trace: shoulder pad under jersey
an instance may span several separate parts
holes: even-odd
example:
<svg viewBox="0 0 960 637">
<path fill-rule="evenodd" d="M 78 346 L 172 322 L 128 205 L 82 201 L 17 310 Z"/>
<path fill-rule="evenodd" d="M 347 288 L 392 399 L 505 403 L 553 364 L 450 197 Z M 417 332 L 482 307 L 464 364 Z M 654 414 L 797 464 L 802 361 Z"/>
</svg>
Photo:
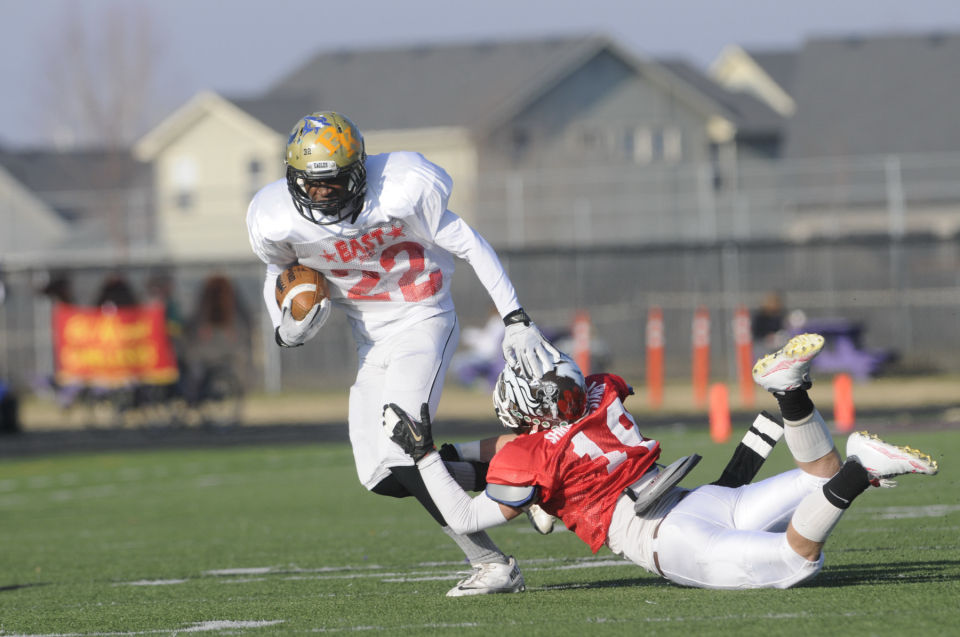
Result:
<svg viewBox="0 0 960 637">
<path fill-rule="evenodd" d="M 248 209 L 248 224 L 264 239 L 274 241 L 284 241 L 290 233 L 298 214 L 292 204 L 285 180 L 279 180 L 264 187 L 256 193 Z"/>
<path fill-rule="evenodd" d="M 491 499 L 499 503 L 515 507 L 521 507 L 533 502 L 537 492 L 537 486 L 510 486 L 491 483 L 488 483 L 486 487 L 486 495 Z"/>
</svg>

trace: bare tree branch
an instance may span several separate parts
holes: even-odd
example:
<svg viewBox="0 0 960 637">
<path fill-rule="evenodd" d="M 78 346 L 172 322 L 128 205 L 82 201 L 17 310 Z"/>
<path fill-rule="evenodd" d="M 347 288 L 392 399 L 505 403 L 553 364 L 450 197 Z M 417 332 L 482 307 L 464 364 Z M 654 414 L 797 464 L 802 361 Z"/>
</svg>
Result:
<svg viewBox="0 0 960 637">
<path fill-rule="evenodd" d="M 120 147 L 127 145 L 138 135 L 143 133 L 148 120 L 147 107 L 151 102 L 160 53 L 159 38 L 149 12 L 146 7 L 119 3 L 110 6 L 93 20 L 81 10 L 81 4 L 67 4 L 60 23 L 46 39 L 50 44 L 39 61 L 38 90 L 40 97 L 35 103 L 42 105 L 37 114 L 44 136 L 58 148 L 85 145 Z"/>
</svg>

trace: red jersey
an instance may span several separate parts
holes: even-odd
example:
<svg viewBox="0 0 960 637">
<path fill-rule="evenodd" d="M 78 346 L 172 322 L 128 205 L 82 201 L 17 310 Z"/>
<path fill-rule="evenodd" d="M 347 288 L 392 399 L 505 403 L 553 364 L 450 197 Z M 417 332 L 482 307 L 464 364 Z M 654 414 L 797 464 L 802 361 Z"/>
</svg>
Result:
<svg viewBox="0 0 960 637">
<path fill-rule="evenodd" d="M 538 486 L 541 494 L 540 506 L 549 513 L 558 517 L 595 552 L 604 544 L 617 500 L 625 488 L 641 477 L 659 459 L 660 447 L 656 440 L 644 439 L 632 417 L 625 409 L 622 402 L 632 391 L 621 377 L 609 374 L 598 374 L 587 377 L 588 414 L 575 423 L 532 434 L 521 435 L 506 445 L 493 457 L 487 473 L 487 482 L 511 486 Z"/>
</svg>

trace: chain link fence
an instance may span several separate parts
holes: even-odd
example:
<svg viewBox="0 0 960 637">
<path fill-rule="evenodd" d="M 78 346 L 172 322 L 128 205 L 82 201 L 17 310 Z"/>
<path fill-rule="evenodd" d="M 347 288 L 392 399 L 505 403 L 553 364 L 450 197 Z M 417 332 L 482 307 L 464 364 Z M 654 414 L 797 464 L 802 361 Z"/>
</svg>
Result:
<svg viewBox="0 0 960 637">
<path fill-rule="evenodd" d="M 588 310 L 596 339 L 608 350 L 611 368 L 639 383 L 644 379 L 644 324 L 650 307 L 660 307 L 664 315 L 667 377 L 686 379 L 690 375 L 692 317 L 698 306 L 708 308 L 711 318 L 711 375 L 718 380 L 734 379 L 733 314 L 738 307 L 755 308 L 769 291 L 781 291 L 788 310 L 802 310 L 808 320 L 841 319 L 864 326 L 862 347 L 883 349 L 897 354 L 891 373 L 960 373 L 960 240 L 910 235 L 900 239 L 881 238 L 800 243 L 780 242 L 718 242 L 651 246 L 503 249 L 499 253 L 528 312 L 542 327 L 554 334 L 568 330 L 577 310 Z M 263 269 L 257 261 L 225 263 L 129 263 L 120 269 L 142 299 L 147 299 L 150 282 L 160 274 L 172 280 L 172 298 L 185 320 L 189 321 L 206 277 L 225 274 L 235 285 L 239 310 L 249 319 L 250 330 L 238 349 L 245 350 L 243 375 L 252 391 L 349 387 L 357 367 L 352 338 L 344 317 L 337 311 L 315 340 L 300 348 L 285 350 L 276 347 L 262 300 Z M 0 310 L 0 379 L 28 392 L 53 373 L 53 348 L 50 319 L 51 299 L 41 291 L 60 276 L 69 280 L 74 302 L 91 305 L 103 280 L 119 270 L 114 264 L 92 264 L 59 269 L 36 265 L 2 271 L 3 301 Z M 487 320 L 492 304 L 468 265 L 459 262 L 452 285 L 462 326 L 480 326 Z"/>
</svg>

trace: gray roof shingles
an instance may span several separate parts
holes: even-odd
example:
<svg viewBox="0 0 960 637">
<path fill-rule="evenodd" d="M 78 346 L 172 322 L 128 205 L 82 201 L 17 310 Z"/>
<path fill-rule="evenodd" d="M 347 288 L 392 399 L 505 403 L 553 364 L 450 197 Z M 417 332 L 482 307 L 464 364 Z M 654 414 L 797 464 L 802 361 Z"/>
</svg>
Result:
<svg viewBox="0 0 960 637">
<path fill-rule="evenodd" d="M 381 130 L 452 126 L 476 129 L 517 98 L 535 89 L 534 83 L 547 79 L 552 70 L 605 41 L 599 37 L 583 36 L 517 41 L 428 45 L 356 51 L 321 52 L 271 86 L 264 95 L 312 102 L 311 110 L 337 110 L 347 115 L 364 130 Z M 295 118 L 284 125 L 284 132 L 295 122 Z"/>
<path fill-rule="evenodd" d="M 956 122 L 960 104 L 960 34 L 944 35 L 898 35 L 857 38 L 814 39 L 807 42 L 799 55 L 792 93 L 798 110 L 788 123 L 784 154 L 788 158 L 906 153 L 956 152 L 960 147 L 960 127 Z"/>
</svg>

